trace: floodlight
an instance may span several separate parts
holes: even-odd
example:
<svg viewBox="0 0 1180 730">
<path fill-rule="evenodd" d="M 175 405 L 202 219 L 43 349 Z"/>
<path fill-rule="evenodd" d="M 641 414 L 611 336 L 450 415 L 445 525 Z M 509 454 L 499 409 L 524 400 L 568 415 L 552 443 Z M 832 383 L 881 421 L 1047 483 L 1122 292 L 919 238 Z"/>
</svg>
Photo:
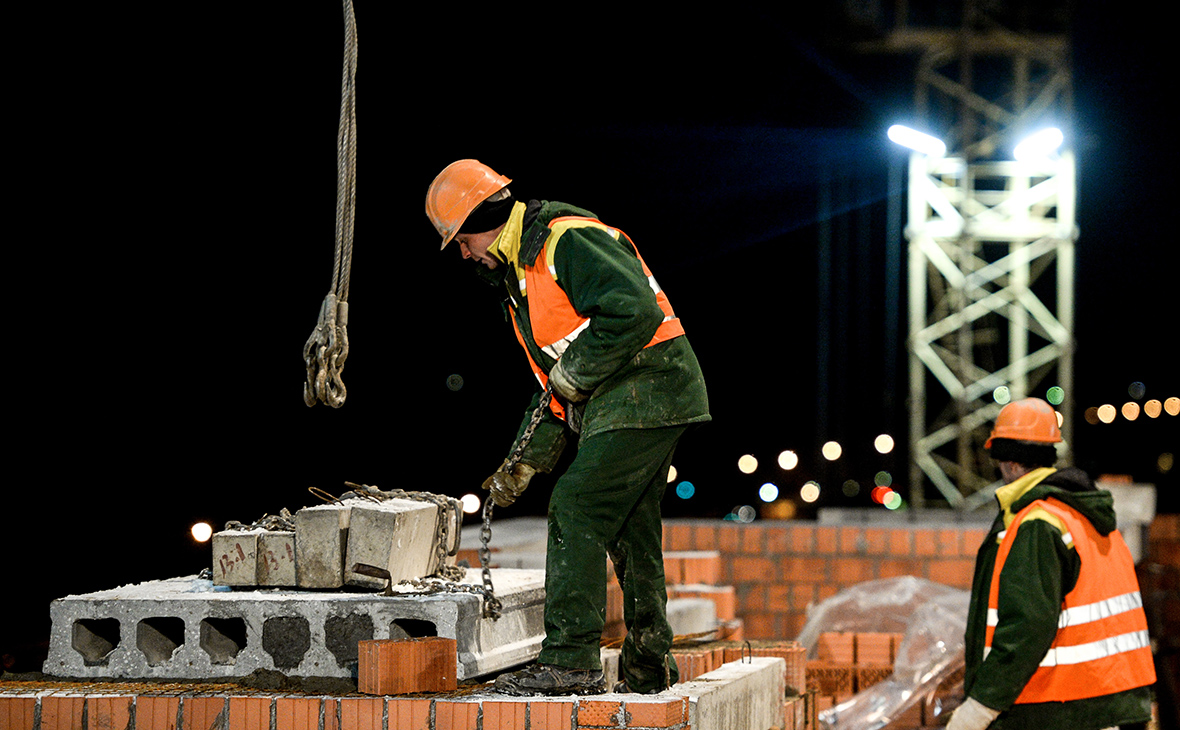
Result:
<svg viewBox="0 0 1180 730">
<path fill-rule="evenodd" d="M 935 137 L 902 125 L 896 124 L 888 128 L 887 133 L 889 139 L 898 144 L 928 156 L 938 158 L 944 156 L 946 152 L 946 146 L 944 142 Z"/>
<path fill-rule="evenodd" d="M 1060 129 L 1053 127 L 1040 130 L 1024 139 L 1015 147 L 1014 158 L 1018 161 L 1030 161 L 1044 159 L 1059 148 L 1063 142 L 1063 135 Z"/>
</svg>

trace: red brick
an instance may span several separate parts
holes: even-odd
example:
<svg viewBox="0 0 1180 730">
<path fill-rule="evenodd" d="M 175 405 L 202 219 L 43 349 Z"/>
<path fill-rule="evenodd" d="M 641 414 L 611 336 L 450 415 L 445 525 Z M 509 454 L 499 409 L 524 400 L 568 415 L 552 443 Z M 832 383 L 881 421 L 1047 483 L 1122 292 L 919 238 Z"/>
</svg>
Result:
<svg viewBox="0 0 1180 730">
<path fill-rule="evenodd" d="M 1148 535 L 1149 541 L 1160 540 L 1180 540 L 1180 514 L 1159 514 L 1154 517 L 1148 528 Z"/>
<path fill-rule="evenodd" d="M 822 554 L 838 553 L 838 535 L 837 528 L 833 527 L 818 527 L 815 532 L 816 544 L 816 552 Z"/>
<path fill-rule="evenodd" d="M 787 584 L 775 584 L 767 587 L 767 608 L 772 611 L 781 612 L 789 610 L 793 607 L 791 601 L 791 586 Z"/>
<path fill-rule="evenodd" d="M 892 647 L 892 633 L 858 632 L 855 636 L 856 660 L 857 665 L 892 665 L 893 660 Z"/>
<path fill-rule="evenodd" d="M 129 695 L 90 695 L 87 699 L 88 730 L 102 730 L 115 729 L 122 730 L 130 725 L 133 697 Z M 269 730 L 269 725 L 263 730 Z"/>
<path fill-rule="evenodd" d="M 567 701 L 537 700 L 530 703 L 529 714 L 529 730 L 572 730 L 575 703 Z M 444 730 L 440 726 L 437 730 Z"/>
<path fill-rule="evenodd" d="M 136 718 L 136 730 L 176 730 L 177 722 L 180 703 L 180 698 L 172 696 L 149 696 L 141 695 L 136 698 L 135 704 Z"/>
<path fill-rule="evenodd" d="M 779 638 L 794 637 L 799 635 L 805 627 L 807 620 L 807 614 L 803 611 L 794 611 L 785 615 L 783 621 L 782 628 L 774 638 Z"/>
<path fill-rule="evenodd" d="M 684 523 L 677 524 L 664 524 L 664 534 L 663 546 L 665 550 L 678 551 L 688 550 L 692 549 L 692 534 L 691 525 Z"/>
<path fill-rule="evenodd" d="M 822 662 L 833 662 L 851 664 L 855 662 L 855 635 L 850 632 L 824 632 L 819 635 L 817 645 L 817 657 Z"/>
<path fill-rule="evenodd" d="M 330 697 L 323 699 L 323 713 L 325 720 L 323 730 L 341 730 L 340 717 L 340 702 L 338 698 Z"/>
<path fill-rule="evenodd" d="M 692 549 L 697 550 L 719 550 L 719 542 L 717 533 L 718 527 L 712 524 L 697 524 L 692 527 Z"/>
<path fill-rule="evenodd" d="M 822 602 L 822 601 L 835 595 L 840 590 L 840 585 L 829 583 L 818 585 L 817 588 L 817 600 Z"/>
<path fill-rule="evenodd" d="M 229 701 L 229 730 L 270 730 L 270 715 L 271 697 L 258 697 L 230 696 Z"/>
<path fill-rule="evenodd" d="M 423 637 L 395 640 L 367 640 L 358 642 L 358 690 L 364 694 L 395 695 L 427 691 L 438 692 L 455 690 L 457 686 L 457 653 L 456 640 L 442 637 Z"/>
<path fill-rule="evenodd" d="M 717 545 L 714 549 L 723 553 L 727 553 L 731 554 L 739 551 L 741 538 L 742 527 L 731 522 L 727 522 L 718 527 L 717 538 Z"/>
<path fill-rule="evenodd" d="M 430 730 L 430 699 L 399 699 L 389 698 L 387 702 L 386 711 L 389 717 L 389 727 L 401 730 Z M 345 724 L 344 727 L 351 730 L 349 725 Z"/>
<path fill-rule="evenodd" d="M 775 562 L 768 558 L 762 557 L 750 557 L 744 556 L 735 558 L 731 561 L 732 569 L 732 581 L 737 582 L 749 582 L 764 581 L 772 577 L 775 573 Z"/>
<path fill-rule="evenodd" d="M 6 728 L 12 730 L 32 730 L 36 705 L 36 697 L 0 696 L 0 728 Z"/>
<path fill-rule="evenodd" d="M 483 730 L 526 730 L 528 703 L 524 701 L 484 701 L 482 705 L 483 713 Z"/>
<path fill-rule="evenodd" d="M 965 558 L 933 560 L 928 563 L 928 576 L 930 580 L 947 585 L 960 588 L 970 589 L 972 585 L 973 571 L 974 565 L 973 561 Z"/>
<path fill-rule="evenodd" d="M 183 730 L 205 730 L 212 727 L 224 727 L 224 720 L 228 703 L 225 697 L 211 696 L 184 696 L 182 706 Z"/>
<path fill-rule="evenodd" d="M 736 612 L 736 594 L 734 586 L 698 586 L 686 587 L 669 587 L 669 597 L 692 597 L 707 598 L 713 601 L 716 607 L 716 617 L 721 620 L 727 620 L 735 618 Z"/>
<path fill-rule="evenodd" d="M 780 566 L 784 579 L 790 582 L 828 582 L 828 559 L 816 557 L 787 557 L 782 559 Z"/>
<path fill-rule="evenodd" d="M 832 562 L 834 580 L 844 586 L 874 579 L 874 564 L 872 559 L 852 557 L 850 558 L 835 558 Z"/>
<path fill-rule="evenodd" d="M 82 727 L 82 720 L 85 702 L 85 698 L 80 696 L 50 695 L 42 698 L 41 703 L 41 730 L 77 730 Z"/>
<path fill-rule="evenodd" d="M 791 609 L 804 610 L 810 605 L 815 602 L 816 589 L 815 585 L 796 584 L 791 587 Z"/>
<path fill-rule="evenodd" d="M 604 700 L 582 699 L 578 701 L 577 719 L 579 728 L 617 728 L 622 726 L 622 701 Z"/>
<path fill-rule="evenodd" d="M 882 528 L 866 528 L 864 532 L 865 546 L 867 554 L 872 555 L 882 555 L 888 553 L 889 549 L 889 532 Z"/>
<path fill-rule="evenodd" d="M 382 730 L 385 699 L 381 698 L 367 698 L 345 697 L 340 699 L 340 717 L 342 727 L 348 730 Z M 399 720 L 397 727 L 402 727 L 425 730 L 426 726 L 402 725 Z M 418 700 L 427 706 L 427 720 L 429 716 L 429 700 Z"/>
<path fill-rule="evenodd" d="M 910 559 L 881 559 L 877 565 L 877 578 L 886 578 L 906 576 L 925 577 L 923 567 L 922 561 Z"/>
<path fill-rule="evenodd" d="M 744 633 L 751 639 L 768 639 L 779 638 L 777 627 L 777 614 L 766 612 L 759 612 L 743 615 Z"/>
<path fill-rule="evenodd" d="M 815 527 L 808 525 L 792 525 L 790 529 L 790 548 L 792 552 L 799 554 L 812 554 L 814 551 L 815 539 Z"/>
<path fill-rule="evenodd" d="M 864 539 L 862 529 L 858 527 L 841 527 L 839 530 L 839 548 L 841 553 L 846 554 L 855 554 L 865 552 L 866 545 Z"/>
<path fill-rule="evenodd" d="M 775 525 L 765 528 L 766 554 L 777 555 L 788 552 L 790 544 L 788 529 L 780 525 Z"/>
<path fill-rule="evenodd" d="M 764 540 L 764 531 L 760 525 L 745 525 L 741 530 L 741 552 L 750 555 L 761 555 L 765 553 Z"/>
<path fill-rule="evenodd" d="M 912 554 L 912 531 L 902 528 L 893 528 L 888 531 L 888 553 L 895 556 L 908 556 Z"/>
<path fill-rule="evenodd" d="M 438 700 L 434 702 L 435 717 L 434 730 L 477 730 L 479 725 L 480 707 L 479 702 L 467 701 L 459 701 Z M 391 720 L 389 726 L 392 730 L 395 726 Z"/>
<path fill-rule="evenodd" d="M 938 554 L 947 557 L 954 557 L 961 554 L 959 545 L 961 535 L 959 530 L 955 529 L 943 529 L 938 531 L 937 537 L 938 541 Z"/>
<path fill-rule="evenodd" d="M 278 697 L 275 702 L 276 727 L 286 730 L 319 730 L 319 718 L 322 699 L 315 697 Z"/>
<path fill-rule="evenodd" d="M 978 551 L 989 531 L 985 529 L 967 529 L 963 531 L 961 546 L 962 555 L 967 556 L 974 557 Z"/>
<path fill-rule="evenodd" d="M 913 531 L 914 547 L 914 553 L 919 556 L 933 556 L 938 554 L 938 549 L 935 532 L 931 529 L 918 529 Z"/>
<path fill-rule="evenodd" d="M 739 613 L 744 614 L 754 611 L 759 611 L 767 609 L 767 590 L 764 585 L 757 583 L 736 585 L 736 596 Z"/>
<path fill-rule="evenodd" d="M 806 668 L 807 686 L 809 690 L 814 689 L 819 695 L 833 696 L 839 700 L 852 695 L 854 691 L 854 667 L 851 663 L 824 661 L 820 661 L 809 661 Z"/>
<path fill-rule="evenodd" d="M 641 728 L 673 728 L 687 721 L 687 712 L 686 699 L 681 697 L 667 699 L 626 701 L 626 712 L 631 716 L 627 727 Z"/>
</svg>

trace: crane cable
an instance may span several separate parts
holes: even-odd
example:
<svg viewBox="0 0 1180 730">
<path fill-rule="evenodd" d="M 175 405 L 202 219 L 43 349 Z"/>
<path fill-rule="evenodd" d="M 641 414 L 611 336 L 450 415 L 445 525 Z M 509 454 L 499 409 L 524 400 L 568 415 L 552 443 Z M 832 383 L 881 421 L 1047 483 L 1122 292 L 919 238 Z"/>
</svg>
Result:
<svg viewBox="0 0 1180 730">
<path fill-rule="evenodd" d="M 343 0 L 345 27 L 345 40 L 340 117 L 337 142 L 337 160 L 338 174 L 334 268 L 331 289 L 322 302 L 317 325 L 306 342 L 303 350 L 307 376 L 304 386 L 304 403 L 310 407 L 321 401 L 335 409 L 343 405 L 347 392 L 341 377 L 349 348 L 347 329 L 349 282 L 352 256 L 354 223 L 355 218 L 356 106 L 355 78 L 357 65 L 357 38 L 355 18 L 351 0 Z"/>
</svg>

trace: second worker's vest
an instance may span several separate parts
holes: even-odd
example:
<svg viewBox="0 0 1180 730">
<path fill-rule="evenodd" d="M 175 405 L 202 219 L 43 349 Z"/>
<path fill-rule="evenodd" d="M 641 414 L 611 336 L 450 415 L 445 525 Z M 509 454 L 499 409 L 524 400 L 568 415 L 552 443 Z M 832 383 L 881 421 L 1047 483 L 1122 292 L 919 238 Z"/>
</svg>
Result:
<svg viewBox="0 0 1180 730">
<path fill-rule="evenodd" d="M 1056 635 L 1050 648 L 1032 677 L 1016 700 L 1017 704 L 1075 700 L 1101 696 L 1152 684 L 1155 678 L 1146 620 L 1132 557 L 1121 535 L 1117 529 L 1104 537 L 1076 510 L 1056 499 L 1033 501 L 1018 513 L 1002 536 L 990 585 L 984 657 L 990 652 L 998 620 L 998 603 L 1000 576 L 1020 524 L 1033 510 L 1040 509 L 1058 518 L 1066 529 L 1061 540 L 1074 545 L 1082 565 L 1075 587 L 1064 597 Z"/>
</svg>

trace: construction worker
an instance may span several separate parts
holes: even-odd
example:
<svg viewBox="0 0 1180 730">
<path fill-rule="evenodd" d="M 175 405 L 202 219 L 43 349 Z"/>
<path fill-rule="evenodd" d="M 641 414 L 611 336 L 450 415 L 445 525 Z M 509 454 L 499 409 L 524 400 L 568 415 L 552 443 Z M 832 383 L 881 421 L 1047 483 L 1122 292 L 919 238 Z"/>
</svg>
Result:
<svg viewBox="0 0 1180 730">
<path fill-rule="evenodd" d="M 1110 492 L 1099 490 L 1080 468 L 1054 469 L 1056 444 L 1062 441 L 1056 412 L 1046 401 L 1030 398 L 1008 404 L 1001 410 L 986 445 L 1005 482 L 996 492 L 1000 512 L 978 553 L 966 631 L 965 703 L 953 714 L 947 730 L 982 730 L 986 728 L 1035 728 L 1039 730 L 1090 730 L 1146 722 L 1151 716 L 1151 686 L 1156 681 L 1146 622 L 1132 557 L 1116 525 Z"/>
<path fill-rule="evenodd" d="M 505 295 L 515 333 L 540 384 L 517 437 L 524 435 L 546 390 L 553 394 L 520 459 L 509 471 L 497 471 L 482 484 L 496 505 L 508 506 L 524 491 L 535 473 L 552 471 L 568 440 L 578 433 L 576 457 L 556 482 L 550 495 L 546 565 L 545 637 L 537 663 L 497 678 L 496 690 L 515 695 L 589 694 L 606 691 L 599 650 L 605 615 L 608 552 L 622 586 L 627 634 L 622 650 L 623 691 L 657 693 L 677 680 L 676 664 L 669 654 L 673 634 L 667 622 L 660 505 L 676 444 L 690 425 L 710 420 L 704 379 L 679 319 L 630 239 L 587 211 L 563 203 L 514 199 L 508 187 L 510 180 L 475 160 L 459 160 L 446 167 L 428 188 L 425 211 L 446 245 L 455 239 L 464 259 L 476 262 L 476 271 Z"/>
</svg>

